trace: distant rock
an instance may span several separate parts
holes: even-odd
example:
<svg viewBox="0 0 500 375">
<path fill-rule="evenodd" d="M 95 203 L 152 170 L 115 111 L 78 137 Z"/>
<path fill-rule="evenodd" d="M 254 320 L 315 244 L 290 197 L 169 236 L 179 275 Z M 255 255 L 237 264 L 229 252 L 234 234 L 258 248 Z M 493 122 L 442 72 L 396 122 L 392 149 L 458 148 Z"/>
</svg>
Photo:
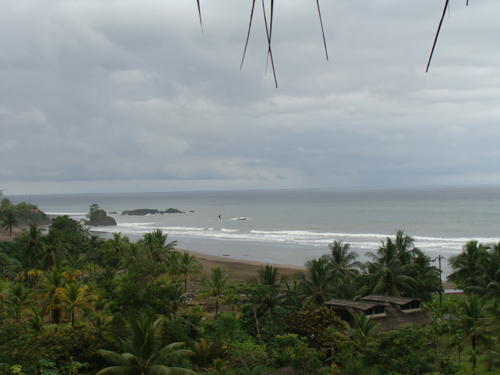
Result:
<svg viewBox="0 0 500 375">
<path fill-rule="evenodd" d="M 109 213 L 110 215 L 113 214 L 117 214 L 117 212 L 115 211 L 113 211 Z"/>
<path fill-rule="evenodd" d="M 187 213 L 174 208 L 168 208 L 168 209 L 164 211 L 160 211 L 156 209 L 143 209 L 127 210 L 122 212 L 122 215 L 137 216 L 154 215 L 159 214 L 163 215 L 164 214 L 174 214 Z"/>
<path fill-rule="evenodd" d="M 177 209 L 173 208 L 168 208 L 167 210 L 162 213 L 166 213 L 171 214 L 180 213 L 186 213 L 184 212 L 183 212 Z"/>
<path fill-rule="evenodd" d="M 101 209 L 97 209 L 93 215 L 93 220 L 89 220 L 85 222 L 86 225 L 95 226 L 116 226 L 117 224 L 116 220 L 114 218 L 107 216 L 106 212 Z"/>
<path fill-rule="evenodd" d="M 135 210 L 131 210 L 123 211 L 122 214 L 123 215 L 138 216 L 153 215 L 159 213 L 160 213 L 160 211 L 156 209 L 137 209 Z"/>
</svg>

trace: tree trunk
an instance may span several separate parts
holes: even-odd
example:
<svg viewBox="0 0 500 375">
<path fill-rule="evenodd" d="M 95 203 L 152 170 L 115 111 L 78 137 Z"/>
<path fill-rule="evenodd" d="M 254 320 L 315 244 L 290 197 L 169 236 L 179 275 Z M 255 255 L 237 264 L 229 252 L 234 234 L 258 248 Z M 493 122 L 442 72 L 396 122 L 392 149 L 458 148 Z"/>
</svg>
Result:
<svg viewBox="0 0 500 375">
<path fill-rule="evenodd" d="M 476 335 L 473 335 L 471 339 L 472 341 L 472 353 L 473 371 L 473 375 L 474 375 L 477 373 L 475 372 L 477 359 L 476 356 Z"/>
<path fill-rule="evenodd" d="M 256 312 L 256 305 L 254 301 L 253 304 L 253 311 L 256 324 L 257 335 L 259 339 L 259 341 L 261 341 L 261 337 L 260 334 L 258 318 Z"/>
</svg>

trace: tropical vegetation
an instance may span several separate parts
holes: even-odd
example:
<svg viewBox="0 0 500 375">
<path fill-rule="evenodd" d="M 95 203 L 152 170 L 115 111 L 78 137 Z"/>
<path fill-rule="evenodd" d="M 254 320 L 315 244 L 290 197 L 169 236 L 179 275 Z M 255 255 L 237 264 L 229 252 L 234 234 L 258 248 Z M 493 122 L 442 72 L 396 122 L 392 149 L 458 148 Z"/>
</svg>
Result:
<svg viewBox="0 0 500 375">
<path fill-rule="evenodd" d="M 461 253 L 449 259 L 453 272 L 448 279 L 465 293 L 457 297 L 445 297 L 441 304 L 436 296 L 441 292 L 440 271 L 426 254 L 417 248 L 413 238 L 400 229 L 394 237 L 387 237 L 363 263 L 348 243 L 341 240 L 332 241 L 323 257 L 306 261 L 304 271 L 286 279 L 277 267 L 265 265 L 248 281 L 239 280 L 220 266 L 204 270 L 194 254 L 176 251 L 176 241 L 168 242 L 166 233 L 158 229 L 146 234 L 135 243 L 120 232 L 105 240 L 91 235 L 84 225 L 66 216 L 55 218 L 44 233 L 36 223 L 26 223 L 21 235 L 11 241 L 0 242 L 0 374 L 72 374 L 263 374 L 288 366 L 298 374 L 461 374 L 482 373 L 496 370 L 500 364 L 499 326 L 500 272 L 500 244 L 482 244 L 474 240 L 466 242 Z M 379 332 L 379 323 L 368 315 L 356 314 L 350 326 L 326 306 L 325 302 L 335 298 L 356 300 L 371 294 L 418 298 L 425 302 L 433 323 L 425 327 L 407 325 L 393 331 Z"/>
</svg>

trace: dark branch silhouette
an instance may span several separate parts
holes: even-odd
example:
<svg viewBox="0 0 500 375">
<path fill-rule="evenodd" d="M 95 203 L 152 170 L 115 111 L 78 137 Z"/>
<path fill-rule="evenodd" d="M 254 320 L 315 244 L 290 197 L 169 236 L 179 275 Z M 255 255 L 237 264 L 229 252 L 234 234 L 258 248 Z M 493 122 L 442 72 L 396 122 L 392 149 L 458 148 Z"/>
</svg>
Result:
<svg viewBox="0 0 500 375">
<path fill-rule="evenodd" d="M 270 58 L 276 89 L 278 86 L 271 46 L 273 21 L 274 15 L 274 0 L 270 0 L 270 12 L 269 23 L 265 10 L 265 0 L 262 0 L 263 13 L 268 45 L 268 50 L 266 64 L 266 73 L 267 71 L 267 65 Z M 445 4 L 433 44 L 426 68 L 426 72 L 428 72 L 442 26 L 446 11 L 449 7 L 449 0 L 445 0 Z M 250 36 L 256 0 L 253 0 L 251 10 L 247 35 L 244 50 L 240 67 L 241 70 L 245 58 Z M 322 35 L 326 58 L 328 62 L 329 59 L 326 41 L 319 0 L 316 0 L 318 12 Z M 200 4 L 200 0 L 197 0 L 197 3 L 201 27 L 203 32 L 202 20 Z M 468 6 L 468 0 L 466 0 L 466 6 Z"/>
<path fill-rule="evenodd" d="M 428 62 L 426 70 L 427 73 L 431 62 L 431 61 L 434 51 L 438 38 L 444 18 L 446 13 L 447 7 L 448 9 L 449 0 L 446 0 L 442 15 L 434 41 L 430 56 Z"/>
<path fill-rule="evenodd" d="M 321 13 L 319 2 L 319 0 L 316 0 L 317 4 L 318 11 L 321 28 L 324 45 L 326 57 L 327 61 L 329 61 L 328 53 L 327 48 L 325 35 L 323 25 Z"/>
</svg>

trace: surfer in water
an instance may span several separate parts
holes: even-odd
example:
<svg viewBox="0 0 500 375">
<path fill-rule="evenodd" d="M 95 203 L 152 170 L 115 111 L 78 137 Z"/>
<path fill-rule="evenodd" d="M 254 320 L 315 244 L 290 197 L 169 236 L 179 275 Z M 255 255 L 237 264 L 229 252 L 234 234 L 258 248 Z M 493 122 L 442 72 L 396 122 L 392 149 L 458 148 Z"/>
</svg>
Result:
<svg viewBox="0 0 500 375">
<path fill-rule="evenodd" d="M 218 219 L 221 219 L 221 215 L 217 216 L 220 218 Z"/>
</svg>

